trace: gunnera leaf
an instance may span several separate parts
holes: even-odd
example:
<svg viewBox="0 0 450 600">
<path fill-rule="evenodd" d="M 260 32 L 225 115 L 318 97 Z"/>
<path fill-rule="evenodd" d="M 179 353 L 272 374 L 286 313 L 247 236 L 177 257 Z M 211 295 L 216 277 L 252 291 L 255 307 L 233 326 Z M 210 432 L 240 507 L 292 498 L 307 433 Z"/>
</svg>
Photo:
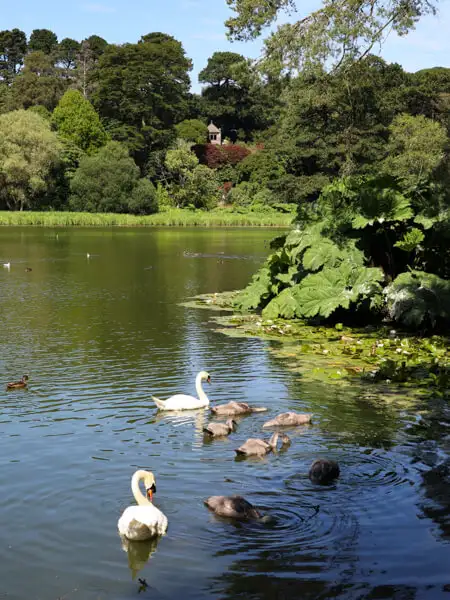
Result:
<svg viewBox="0 0 450 600">
<path fill-rule="evenodd" d="M 436 325 L 438 320 L 450 324 L 450 281 L 429 273 L 417 271 L 401 273 L 384 291 L 390 318 L 407 326 L 417 327 L 429 321 L 432 326 Z"/>
<path fill-rule="evenodd" d="M 307 249 L 303 256 L 303 267 L 308 270 L 312 271 L 316 271 L 324 266 L 329 267 L 337 267 L 341 262 L 348 261 L 356 265 L 362 265 L 364 261 L 364 256 L 362 252 L 356 248 L 353 239 L 344 247 L 340 247 L 328 238 L 322 237 L 315 244 Z"/>
<path fill-rule="evenodd" d="M 269 302 L 262 312 L 262 316 L 265 318 L 270 319 L 281 317 L 289 319 L 298 316 L 298 312 L 299 306 L 297 301 L 292 292 L 293 288 L 290 287 L 285 289 L 277 296 Z"/>
<path fill-rule="evenodd" d="M 413 216 L 413 212 L 410 205 L 410 200 L 392 188 L 386 188 L 384 189 L 372 190 L 368 193 L 362 194 L 360 201 L 360 213 L 352 219 L 352 226 L 356 229 L 361 229 L 376 222 L 381 223 L 388 221 L 405 221 Z"/>
<path fill-rule="evenodd" d="M 269 297 L 272 284 L 270 271 L 266 266 L 261 269 L 255 274 L 251 283 L 235 297 L 234 305 L 241 310 L 248 310 L 255 309 L 261 306 L 265 300 Z"/>
<path fill-rule="evenodd" d="M 407 252 L 410 252 L 418 247 L 425 237 L 422 231 L 416 228 L 412 228 L 404 234 L 403 238 L 395 243 L 394 246 L 399 248 Z"/>
<path fill-rule="evenodd" d="M 348 309 L 351 303 L 361 298 L 369 298 L 381 290 L 380 282 L 384 279 L 382 269 L 355 266 L 343 261 L 337 269 L 327 267 L 318 273 L 307 275 L 298 285 L 291 288 L 293 296 L 299 304 L 298 315 L 306 317 L 313 317 L 317 315 L 327 318 L 339 307 Z"/>
</svg>

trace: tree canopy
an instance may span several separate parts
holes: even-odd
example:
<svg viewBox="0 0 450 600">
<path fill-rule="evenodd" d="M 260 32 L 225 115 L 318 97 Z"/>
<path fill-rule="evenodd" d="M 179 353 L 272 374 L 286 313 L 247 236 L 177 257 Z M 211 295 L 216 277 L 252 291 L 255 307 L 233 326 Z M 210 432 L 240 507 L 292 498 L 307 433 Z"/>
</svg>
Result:
<svg viewBox="0 0 450 600">
<path fill-rule="evenodd" d="M 435 13 L 435 3 L 425 0 L 339 0 L 323 0 L 320 8 L 296 20 L 292 17 L 299 9 L 295 0 L 227 0 L 227 4 L 236 14 L 226 21 L 230 39 L 247 40 L 257 37 L 285 11 L 291 16 L 290 22 L 282 24 L 265 40 L 265 68 L 272 71 L 279 72 L 284 69 L 295 73 L 302 69 L 316 69 L 327 65 L 335 68 L 345 62 L 359 60 L 368 55 L 376 44 L 381 44 L 391 30 L 400 35 L 406 35 L 423 15 Z"/>
<path fill-rule="evenodd" d="M 0 198 L 2 203 L 10 209 L 22 210 L 26 208 L 31 208 L 38 197 L 44 195 L 49 188 L 51 177 L 59 162 L 62 148 L 55 133 L 51 131 L 48 123 L 37 114 L 30 111 L 19 110 L 0 115 Z"/>
<path fill-rule="evenodd" d="M 56 107 L 53 113 L 52 120 L 57 129 L 59 136 L 64 139 L 72 142 L 85 152 L 90 154 L 105 144 L 107 140 L 107 136 L 105 131 L 95 110 L 88 100 L 77 90 L 69 90 L 63 96 Z"/>
<path fill-rule="evenodd" d="M 93 103 L 104 120 L 107 128 L 113 139 L 125 142 L 133 151 L 136 159 L 141 166 L 145 163 L 148 152 L 168 145 L 174 137 L 174 123 L 182 120 L 187 110 L 187 101 L 190 82 L 188 72 L 191 68 L 191 62 L 186 56 L 180 43 L 169 36 L 161 37 L 159 33 L 156 40 L 146 41 L 144 36 L 139 43 L 120 46 L 108 46 L 99 60 L 95 75 L 95 90 L 92 96 Z"/>
</svg>

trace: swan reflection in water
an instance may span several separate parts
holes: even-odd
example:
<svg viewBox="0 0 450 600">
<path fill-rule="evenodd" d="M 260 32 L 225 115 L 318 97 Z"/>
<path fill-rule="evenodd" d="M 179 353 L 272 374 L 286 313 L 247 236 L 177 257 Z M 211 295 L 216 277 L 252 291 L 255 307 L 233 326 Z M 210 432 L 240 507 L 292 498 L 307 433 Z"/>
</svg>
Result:
<svg viewBox="0 0 450 600">
<path fill-rule="evenodd" d="M 189 425 L 194 425 L 194 446 L 198 446 L 203 444 L 204 433 L 203 430 L 206 425 L 208 415 L 208 411 L 204 409 L 198 409 L 196 410 L 164 411 L 158 411 L 154 416 L 152 420 L 153 423 L 164 422 L 169 423 L 174 427 L 181 427 Z"/>
<path fill-rule="evenodd" d="M 122 549 L 128 554 L 128 565 L 132 574 L 132 579 L 134 580 L 140 571 L 145 565 L 156 550 L 160 538 L 159 537 L 141 541 L 131 541 L 121 535 Z"/>
</svg>

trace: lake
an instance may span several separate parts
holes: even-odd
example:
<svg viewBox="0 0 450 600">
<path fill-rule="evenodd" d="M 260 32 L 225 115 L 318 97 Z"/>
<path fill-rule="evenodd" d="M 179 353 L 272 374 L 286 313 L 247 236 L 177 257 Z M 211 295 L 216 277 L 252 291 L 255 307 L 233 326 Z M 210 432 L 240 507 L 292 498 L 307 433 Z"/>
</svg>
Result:
<svg viewBox="0 0 450 600">
<path fill-rule="evenodd" d="M 147 583 L 139 597 L 188 600 L 219 599 L 431 598 L 448 597 L 450 553 L 449 410 L 437 400 L 431 404 L 356 386 L 348 389 L 312 382 L 291 371 L 267 349 L 274 342 L 225 336 L 215 332 L 210 311 L 190 309 L 180 304 L 196 294 L 242 288 L 267 255 L 274 230 L 184 229 L 84 229 L 64 230 L 7 228 L 0 230 L 0 263 L 11 261 L 10 269 L 0 267 L 1 373 L 3 383 L 30 374 L 29 390 L 0 391 L 0 599 L 136 599 L 142 578 Z M 211 417 L 203 410 L 174 415 L 157 413 L 150 395 L 165 398 L 176 392 L 194 393 L 195 374 L 208 369 L 213 383 L 206 390 L 213 404 L 236 400 L 269 407 L 269 412 L 240 418 L 236 432 L 224 440 L 205 441 L 202 429 Z M 134 503 L 130 488 L 131 474 L 140 467 L 154 471 L 158 488 L 153 501 L 169 518 L 168 534 L 157 542 L 133 544 L 125 551 L 117 532 L 117 520 L 125 508 Z M 254 460 L 236 460 L 234 449 L 249 437 L 269 437 L 260 427 L 265 420 L 284 410 L 315 412 L 314 424 L 290 432 L 292 444 L 287 451 Z M 273 517 L 270 523 L 234 523 L 214 517 L 202 503 L 208 495 L 239 493 Z M 342 476 L 332 486 L 314 486 L 307 477 L 309 466 L 320 455 L 339 460 Z"/>
</svg>

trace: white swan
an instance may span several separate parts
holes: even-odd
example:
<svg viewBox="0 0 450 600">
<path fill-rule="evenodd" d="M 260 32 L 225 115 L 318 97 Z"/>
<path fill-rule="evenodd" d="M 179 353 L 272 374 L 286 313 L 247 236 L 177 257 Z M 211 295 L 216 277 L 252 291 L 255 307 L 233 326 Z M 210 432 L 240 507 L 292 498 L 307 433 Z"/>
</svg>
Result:
<svg viewBox="0 0 450 600">
<path fill-rule="evenodd" d="M 9 262 L 7 263 L 3 263 L 3 267 L 9 269 L 10 269 L 11 263 Z"/>
<path fill-rule="evenodd" d="M 153 396 L 152 398 L 159 410 L 190 410 L 209 406 L 209 400 L 202 387 L 202 381 L 206 381 L 207 383 L 211 383 L 210 375 L 206 371 L 202 371 L 197 374 L 195 384 L 196 390 L 199 398 L 184 394 L 177 394 L 166 400 L 161 400 Z"/>
<path fill-rule="evenodd" d="M 132 475 L 131 486 L 133 494 L 138 506 L 131 506 L 125 509 L 118 522 L 118 528 L 120 535 L 125 537 L 129 540 L 139 541 L 148 539 L 165 534 L 168 524 L 167 517 L 157 508 L 152 503 L 152 496 L 156 489 L 155 481 L 153 473 L 143 470 L 138 470 Z M 143 495 L 139 487 L 140 480 L 144 481 L 147 497 Z"/>
</svg>

